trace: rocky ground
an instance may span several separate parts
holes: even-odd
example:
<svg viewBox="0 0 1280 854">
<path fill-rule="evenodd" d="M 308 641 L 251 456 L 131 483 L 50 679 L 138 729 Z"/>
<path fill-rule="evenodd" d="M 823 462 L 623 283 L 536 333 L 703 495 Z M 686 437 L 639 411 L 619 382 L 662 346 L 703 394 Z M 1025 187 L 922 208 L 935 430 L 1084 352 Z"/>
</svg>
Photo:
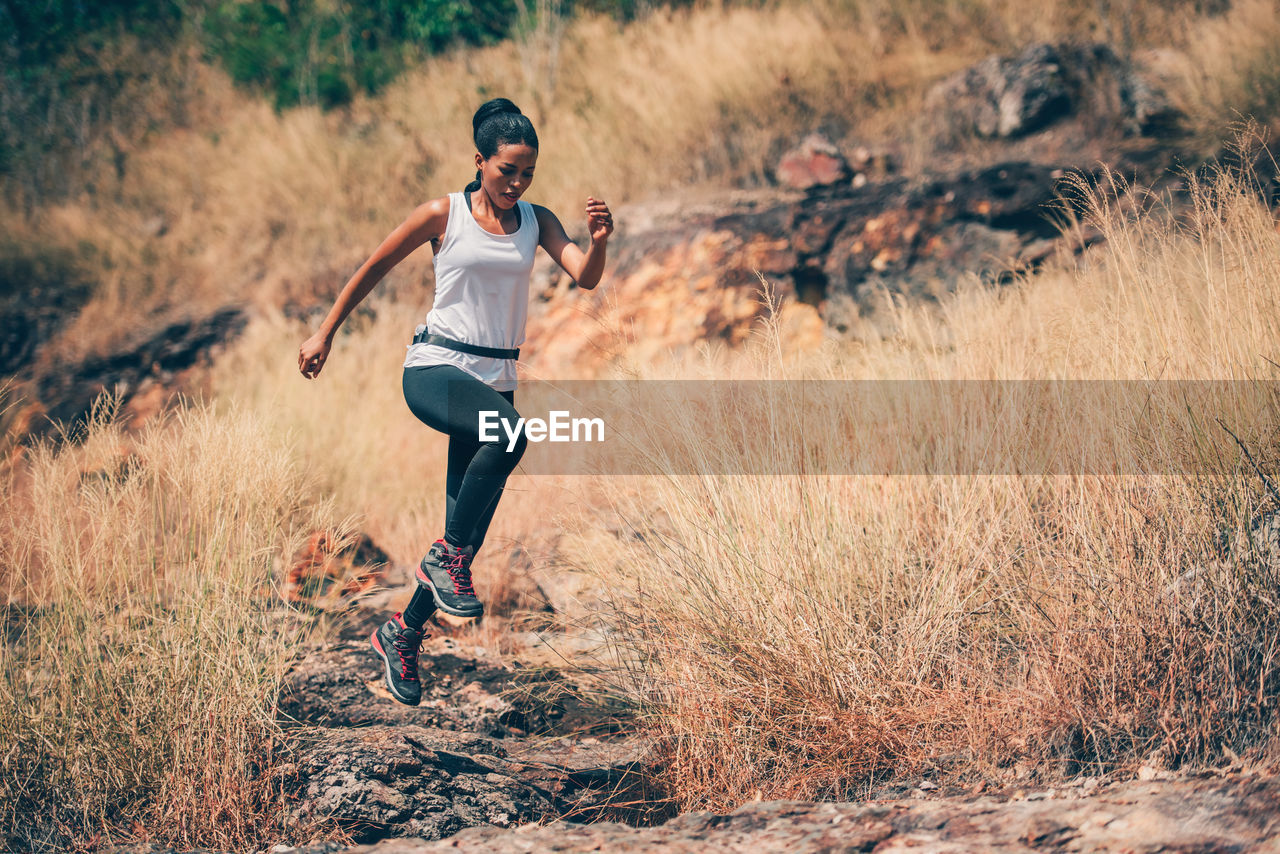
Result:
<svg viewBox="0 0 1280 854">
<path fill-rule="evenodd" d="M 657 827 L 635 828 L 613 822 L 584 825 L 554 824 L 511 829 L 473 828 L 444 841 L 386 840 L 377 844 L 339 849 L 345 854 L 416 854 L 441 850 L 502 853 L 648 850 L 677 852 L 724 851 L 752 853 L 763 851 L 810 852 L 1039 852 L 1280 852 L 1279 784 L 1274 777 L 1232 777 L 1103 785 L 1086 792 L 1081 787 L 1023 792 L 1010 795 L 844 803 L 764 802 L 749 803 L 727 815 L 690 812 Z M 311 848 L 308 853 L 335 849 Z"/>
</svg>

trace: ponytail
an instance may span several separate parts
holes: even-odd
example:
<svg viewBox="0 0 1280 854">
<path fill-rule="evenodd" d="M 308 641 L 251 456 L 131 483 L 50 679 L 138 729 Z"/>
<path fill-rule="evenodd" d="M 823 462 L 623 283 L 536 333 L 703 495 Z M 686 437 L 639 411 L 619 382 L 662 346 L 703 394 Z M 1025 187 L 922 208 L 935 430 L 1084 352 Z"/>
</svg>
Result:
<svg viewBox="0 0 1280 854">
<path fill-rule="evenodd" d="M 473 181 L 466 185 L 464 192 L 469 194 L 481 189 L 481 171 L 477 170 Z"/>
</svg>

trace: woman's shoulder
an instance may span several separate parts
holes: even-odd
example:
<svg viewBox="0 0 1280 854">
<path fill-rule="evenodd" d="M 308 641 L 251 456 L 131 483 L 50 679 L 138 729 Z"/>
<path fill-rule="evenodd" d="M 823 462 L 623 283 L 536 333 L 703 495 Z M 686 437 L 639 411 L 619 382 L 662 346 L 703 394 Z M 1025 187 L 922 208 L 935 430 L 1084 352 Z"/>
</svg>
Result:
<svg viewBox="0 0 1280 854">
<path fill-rule="evenodd" d="M 411 226 L 415 229 L 425 229 L 430 233 L 442 232 L 448 221 L 451 207 L 451 201 L 450 196 L 443 196 L 423 203 L 413 210 L 408 219 Z"/>
<path fill-rule="evenodd" d="M 560 219 L 547 207 L 538 204 L 528 203 L 540 228 L 544 230 L 554 224 L 558 224 Z"/>
<path fill-rule="evenodd" d="M 451 208 L 454 198 L 461 195 L 457 193 L 451 193 L 432 199 L 423 203 L 419 206 L 419 210 L 423 210 L 430 213 L 447 215 Z"/>
</svg>

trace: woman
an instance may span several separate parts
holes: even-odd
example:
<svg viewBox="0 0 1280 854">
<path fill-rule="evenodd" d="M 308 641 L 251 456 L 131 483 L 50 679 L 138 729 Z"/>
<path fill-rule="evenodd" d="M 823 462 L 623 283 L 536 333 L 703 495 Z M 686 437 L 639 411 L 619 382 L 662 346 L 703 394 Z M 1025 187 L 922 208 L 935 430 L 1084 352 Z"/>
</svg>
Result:
<svg viewBox="0 0 1280 854">
<path fill-rule="evenodd" d="M 501 98 L 483 103 L 473 118 L 477 178 L 462 191 L 422 204 L 390 234 L 345 285 L 318 331 L 300 347 L 299 368 L 310 379 L 320 373 L 339 325 L 387 272 L 423 243 L 431 242 L 436 279 L 434 305 L 408 348 L 403 377 L 404 394 L 411 411 L 426 424 L 449 435 L 445 532 L 429 549 L 416 572 L 418 586 L 403 613 L 398 612 L 370 636 L 374 651 L 383 659 L 388 687 L 398 701 L 416 706 L 422 697 L 416 661 L 426 621 L 436 608 L 455 616 L 474 617 L 484 612 L 472 585 L 470 564 L 482 544 L 506 480 L 526 448 L 523 434 L 516 443 L 480 441 L 479 411 L 496 411 L 511 424 L 519 417 L 513 405 L 518 349 L 524 338 L 529 279 L 536 247 L 541 246 L 584 290 L 596 287 L 604 267 L 607 240 L 614 226 L 606 203 L 588 197 L 586 211 L 591 243 L 585 254 L 569 239 L 557 217 L 546 208 L 520 200 L 533 180 L 539 144 L 532 124 L 511 101 Z"/>
</svg>

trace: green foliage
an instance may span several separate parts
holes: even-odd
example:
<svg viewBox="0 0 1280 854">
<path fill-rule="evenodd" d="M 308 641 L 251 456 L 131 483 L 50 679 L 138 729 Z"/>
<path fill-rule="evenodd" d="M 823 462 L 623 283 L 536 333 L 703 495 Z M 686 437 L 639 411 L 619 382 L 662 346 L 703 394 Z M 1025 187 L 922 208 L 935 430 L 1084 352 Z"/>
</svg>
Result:
<svg viewBox="0 0 1280 854">
<path fill-rule="evenodd" d="M 280 108 L 306 103 L 329 108 L 349 102 L 358 92 L 374 93 L 391 80 L 410 62 L 457 45 L 488 45 L 524 30 L 539 4 L 534 0 L 372 0 L 361 2 L 339 0 L 25 0 L 0 4 L 0 62 L 11 87 L 32 93 L 65 89 L 48 81 L 51 73 L 70 82 L 93 72 L 93 50 L 110 45 L 112 38 L 127 34 L 156 50 L 163 50 L 185 31 L 198 33 L 208 54 L 218 59 L 239 85 L 265 93 Z M 647 0 L 563 0 L 556 14 L 567 16 L 579 11 L 610 15 L 620 20 L 631 20 L 655 5 Z M 17 145 L 0 134 L 0 172 L 17 157 Z M 40 106 L 32 94 L 32 112 Z"/>
<path fill-rule="evenodd" d="M 499 0 L 0 0 L 0 192 L 8 202 L 27 209 L 74 192 L 98 192 L 81 177 L 93 171 L 124 176 L 133 145 L 186 121 L 188 102 L 200 95 L 187 74 L 182 46 L 198 40 L 208 57 L 222 64 L 239 86 L 264 94 L 280 109 L 304 103 L 330 108 L 347 103 L 360 92 L 374 94 L 411 63 L 456 45 L 483 45 L 535 31 L 542 14 L 564 19 L 580 11 L 630 20 L 659 5 L 685 5 L 691 0 Z"/>
<path fill-rule="evenodd" d="M 511 32 L 518 17 L 515 0 L 386 0 L 375 3 L 335 6 L 314 0 L 223 0 L 205 20 L 204 35 L 208 50 L 219 58 L 237 83 L 269 93 L 279 109 L 305 102 L 332 108 L 347 102 L 359 91 L 373 93 L 392 79 L 410 58 L 438 52 L 456 43 L 479 45 L 501 40 Z"/>
<path fill-rule="evenodd" d="M 165 63 L 151 60 L 170 51 L 182 33 L 184 22 L 206 0 L 18 0 L 0 3 L 0 157 L 0 189 L 10 201 L 23 196 L 28 206 L 47 196 L 68 193 L 74 184 L 72 176 L 93 158 L 93 145 L 104 125 L 113 125 L 117 140 L 140 134 L 154 124 L 155 116 L 146 116 L 132 105 L 143 90 L 162 88 L 158 80 Z"/>
<path fill-rule="evenodd" d="M 403 34 L 410 42 L 435 53 L 455 42 L 474 44 L 492 43 L 507 36 L 514 27 L 517 17 L 517 8 L 513 0 L 480 0 L 474 3 L 463 0 L 405 0 L 396 4 L 402 17 Z"/>
<path fill-rule="evenodd" d="M 365 3 L 334 3 L 323 0 L 221 0 L 205 19 L 203 35 L 207 50 L 221 61 L 238 84 L 267 93 L 281 109 L 301 103 L 315 103 L 327 108 L 345 104 L 359 91 L 372 94 L 396 76 L 407 62 L 441 52 L 455 45 L 482 45 L 494 43 L 528 28 L 527 18 L 535 14 L 537 0 L 382 0 Z M 643 0 L 567 0 L 559 5 L 558 14 L 567 16 L 578 10 L 607 14 L 621 20 L 631 20 L 651 5 Z"/>
<path fill-rule="evenodd" d="M 18 0 L 14 2 L 0 4 L 0 48 L 5 48 L 7 62 L 20 67 L 29 67 L 53 62 L 86 37 L 101 36 L 119 28 L 125 28 L 138 37 L 152 38 L 172 36 L 184 16 L 185 6 L 180 0 L 37 0 Z"/>
</svg>

